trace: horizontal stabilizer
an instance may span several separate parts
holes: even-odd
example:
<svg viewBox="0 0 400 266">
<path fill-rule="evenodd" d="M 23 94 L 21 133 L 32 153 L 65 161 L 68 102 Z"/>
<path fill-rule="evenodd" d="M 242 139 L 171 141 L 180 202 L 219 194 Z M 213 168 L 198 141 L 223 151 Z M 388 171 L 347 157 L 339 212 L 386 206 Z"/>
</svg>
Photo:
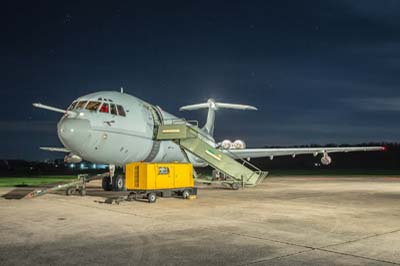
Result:
<svg viewBox="0 0 400 266">
<path fill-rule="evenodd" d="M 212 99 L 209 99 L 207 103 L 202 103 L 194 104 L 183 106 L 178 110 L 183 111 L 185 110 L 188 111 L 201 109 L 210 108 L 214 110 L 218 110 L 220 108 L 228 109 L 247 110 L 259 110 L 255 107 L 250 105 L 239 104 L 225 103 L 216 102 Z"/>
<path fill-rule="evenodd" d="M 215 113 L 218 109 L 226 109 L 247 110 L 257 110 L 257 108 L 253 106 L 249 105 L 240 104 L 224 103 L 217 102 L 213 99 L 209 99 L 206 103 L 200 103 L 182 106 L 179 110 L 184 112 L 184 110 L 189 111 L 201 109 L 208 109 L 208 112 L 206 124 L 204 125 L 203 129 L 212 136 L 214 131 Z"/>
<path fill-rule="evenodd" d="M 209 107 L 209 104 L 207 103 L 198 103 L 200 104 L 196 104 L 188 105 L 180 107 L 180 109 L 178 110 L 182 111 L 186 110 L 189 111 L 193 110 L 204 109 Z"/>
<path fill-rule="evenodd" d="M 221 103 L 216 103 L 218 109 L 219 108 L 233 109 L 242 110 L 259 110 L 256 107 L 248 105 L 239 104 Z"/>
</svg>

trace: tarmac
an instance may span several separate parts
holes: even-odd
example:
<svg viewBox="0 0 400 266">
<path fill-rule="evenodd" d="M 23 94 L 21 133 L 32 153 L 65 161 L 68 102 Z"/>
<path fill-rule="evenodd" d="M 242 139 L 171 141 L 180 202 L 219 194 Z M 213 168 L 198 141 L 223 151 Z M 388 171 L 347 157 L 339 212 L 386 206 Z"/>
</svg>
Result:
<svg viewBox="0 0 400 266">
<path fill-rule="evenodd" d="M 0 188 L 0 265 L 222 265 L 400 265 L 400 177 L 298 177 L 270 178 L 255 188 L 234 191 L 217 187 L 200 187 L 197 200 L 185 200 L 178 198 L 159 198 L 156 204 L 138 201 L 107 204 L 109 198 L 126 195 L 126 192 L 115 193 L 103 192 L 94 183 L 89 187 L 87 196 L 66 196 L 62 194 L 49 194 L 33 199 L 18 199 L 20 195 L 29 192 L 30 188 Z"/>
</svg>

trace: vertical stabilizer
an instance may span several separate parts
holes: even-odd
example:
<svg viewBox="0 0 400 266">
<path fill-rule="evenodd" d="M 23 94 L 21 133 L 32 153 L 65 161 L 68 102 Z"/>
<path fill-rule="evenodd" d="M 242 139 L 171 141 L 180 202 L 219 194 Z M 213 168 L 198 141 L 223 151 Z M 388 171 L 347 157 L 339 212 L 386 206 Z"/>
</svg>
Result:
<svg viewBox="0 0 400 266">
<path fill-rule="evenodd" d="M 257 108 L 253 106 L 247 105 L 238 104 L 222 103 L 217 102 L 213 99 L 209 99 L 206 103 L 202 103 L 189 105 L 184 106 L 179 109 L 181 111 L 186 110 L 188 111 L 208 108 L 207 120 L 203 128 L 206 132 L 212 136 L 213 136 L 214 132 L 215 116 L 215 111 L 216 111 L 221 108 L 229 109 L 246 110 L 257 110 Z"/>
</svg>

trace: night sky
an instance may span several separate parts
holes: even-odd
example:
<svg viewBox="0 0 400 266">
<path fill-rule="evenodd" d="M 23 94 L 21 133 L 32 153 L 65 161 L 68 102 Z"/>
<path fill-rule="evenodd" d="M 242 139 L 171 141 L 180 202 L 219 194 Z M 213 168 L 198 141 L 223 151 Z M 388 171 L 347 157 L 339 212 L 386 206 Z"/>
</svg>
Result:
<svg viewBox="0 0 400 266">
<path fill-rule="evenodd" d="M 225 102 L 252 104 L 259 108 L 258 112 L 223 110 L 218 112 L 216 120 L 216 140 L 241 138 L 250 146 L 344 143 L 353 144 L 365 142 L 400 141 L 400 0 L 372 1 L 283 1 L 274 1 L 162 1 L 158 2 L 148 1 L 103 1 L 84 2 L 34 1 L 29 4 L 18 2 L 1 7 L 2 32 L 1 57 L 0 158 L 40 159 L 57 157 L 62 158 L 63 154 L 40 151 L 39 146 L 61 146 L 56 133 L 56 124 L 61 114 L 33 108 L 31 102 L 38 102 L 64 108 L 81 95 L 102 90 L 118 90 L 122 85 L 126 93 L 134 95 L 177 115 L 204 122 L 206 110 L 179 113 L 178 108 L 182 105 L 206 101 L 210 97 Z"/>
</svg>

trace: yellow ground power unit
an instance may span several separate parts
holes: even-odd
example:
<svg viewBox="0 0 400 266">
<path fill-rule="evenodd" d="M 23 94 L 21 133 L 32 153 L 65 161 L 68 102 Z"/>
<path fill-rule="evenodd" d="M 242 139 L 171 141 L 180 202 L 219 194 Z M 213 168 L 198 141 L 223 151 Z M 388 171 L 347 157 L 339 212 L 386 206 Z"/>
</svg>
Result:
<svg viewBox="0 0 400 266">
<path fill-rule="evenodd" d="M 131 163 L 126 165 L 125 174 L 126 174 L 125 179 L 126 189 L 131 192 L 128 197 L 131 199 L 147 198 L 150 203 L 156 202 L 157 196 L 168 197 L 176 195 L 181 196 L 186 199 L 193 195 L 197 195 L 197 190 L 194 186 L 193 169 L 192 164 L 188 163 L 156 163 L 138 162 L 136 163 Z"/>
</svg>

